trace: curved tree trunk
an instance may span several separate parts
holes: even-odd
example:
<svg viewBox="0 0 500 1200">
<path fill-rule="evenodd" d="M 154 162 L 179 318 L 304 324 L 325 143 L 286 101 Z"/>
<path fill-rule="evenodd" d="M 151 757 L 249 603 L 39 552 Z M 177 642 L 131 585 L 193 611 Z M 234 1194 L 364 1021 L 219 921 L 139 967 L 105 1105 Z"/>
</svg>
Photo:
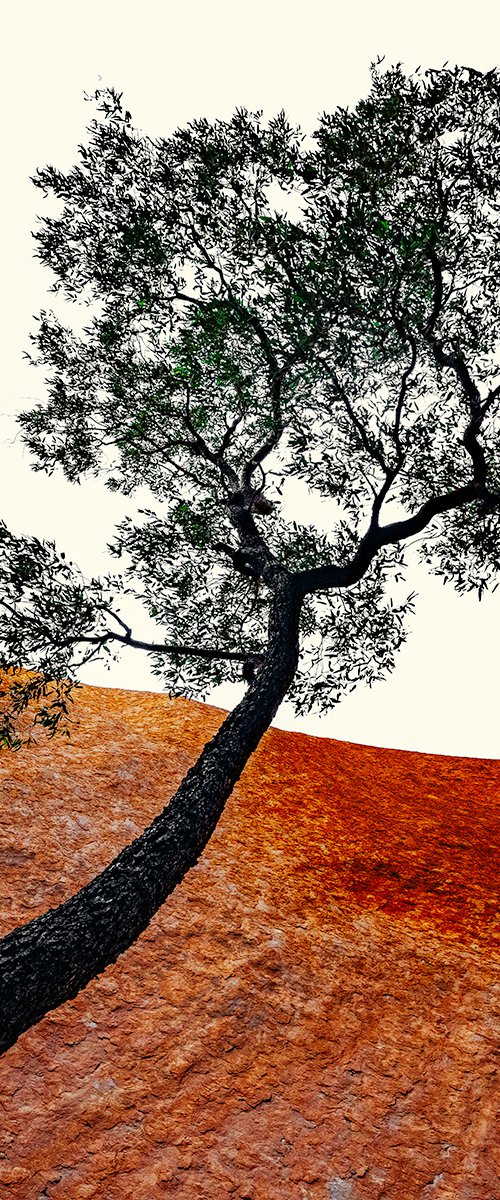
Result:
<svg viewBox="0 0 500 1200">
<path fill-rule="evenodd" d="M 137 940 L 161 905 L 196 862 L 210 838 L 238 778 L 272 720 L 294 676 L 298 660 L 298 631 L 301 600 L 289 579 L 279 579 L 273 598 L 269 624 L 269 645 L 265 663 L 245 695 L 201 753 L 165 809 L 139 837 L 124 849 L 107 868 L 67 901 L 7 935 L 0 942 L 0 1053 L 11 1047 L 20 1034 L 42 1019 L 46 1013 L 74 996 Z"/>
</svg>

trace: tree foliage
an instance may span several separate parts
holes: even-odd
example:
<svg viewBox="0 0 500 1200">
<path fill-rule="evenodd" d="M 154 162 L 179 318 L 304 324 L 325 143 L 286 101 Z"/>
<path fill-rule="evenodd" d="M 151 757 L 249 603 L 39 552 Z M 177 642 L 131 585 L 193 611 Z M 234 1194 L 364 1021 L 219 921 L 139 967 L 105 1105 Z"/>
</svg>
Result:
<svg viewBox="0 0 500 1200">
<path fill-rule="evenodd" d="M 49 543 L 17 539 L 4 528 L 1 582 L 3 667 L 31 666 L 38 678 L 56 680 L 55 710 L 41 718 L 54 731 L 62 714 L 56 686 L 74 679 L 80 661 L 125 643 L 145 648 L 167 691 L 204 698 L 213 685 L 241 678 L 242 664 L 267 659 L 269 606 L 277 578 L 293 577 L 301 594 L 301 662 L 288 694 L 298 712 L 328 708 L 359 681 L 371 682 L 392 669 L 414 596 L 397 603 L 390 594 L 393 579 L 405 578 L 404 541 L 418 533 L 420 558 L 460 592 L 495 587 L 500 567 L 500 456 L 498 439 L 499 203 L 500 76 L 459 67 L 404 74 L 400 65 L 387 69 L 374 63 L 370 94 L 353 108 L 323 114 L 310 144 L 282 113 L 264 123 L 262 113 L 238 109 L 230 120 L 195 120 L 169 137 L 153 140 L 136 131 L 114 88 L 94 93 L 98 113 L 76 166 L 65 174 L 49 164 L 32 177 L 36 188 L 60 201 L 60 215 L 41 218 L 35 237 L 38 258 L 54 272 L 53 293 L 89 306 L 90 321 L 79 335 L 50 309 L 40 313 L 29 360 L 46 373 L 48 399 L 18 418 L 36 470 L 61 470 L 70 482 L 101 474 L 108 488 L 132 497 L 139 484 L 148 486 L 152 506 L 121 522 L 111 549 L 123 566 L 120 576 L 84 582 Z M 336 503 L 329 534 L 286 518 L 282 503 L 283 483 L 296 476 L 318 497 Z M 121 619 L 115 604 L 121 589 L 137 595 L 162 632 L 157 643 L 141 642 Z M 4 735 L 14 745 L 14 711 L 6 712 Z M 18 686 L 17 711 L 31 698 Z M 390 503 L 397 504 L 398 518 L 384 521 Z"/>
</svg>

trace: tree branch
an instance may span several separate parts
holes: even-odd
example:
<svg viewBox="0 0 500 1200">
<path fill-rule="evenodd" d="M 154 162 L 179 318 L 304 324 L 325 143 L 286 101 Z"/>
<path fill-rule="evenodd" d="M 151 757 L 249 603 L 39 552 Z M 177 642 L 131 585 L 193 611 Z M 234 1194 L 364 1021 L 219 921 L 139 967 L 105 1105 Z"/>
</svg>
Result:
<svg viewBox="0 0 500 1200">
<path fill-rule="evenodd" d="M 274 424 L 273 436 L 264 443 L 254 454 L 242 473 L 242 486 L 249 484 L 253 470 L 271 450 L 275 448 L 284 430 L 280 401 L 281 379 L 294 358 L 286 359 L 281 368 L 278 362 L 269 337 L 257 314 L 241 303 L 226 280 L 223 270 L 206 249 L 197 232 L 195 226 L 191 223 L 190 228 L 193 241 L 202 254 L 207 266 L 217 273 L 227 296 L 227 301 L 240 320 L 254 329 L 264 352 L 269 371 L 269 375 Z"/>
<path fill-rule="evenodd" d="M 377 445 L 373 444 L 368 437 L 364 426 L 361 420 L 357 417 L 350 400 L 338 379 L 335 372 L 328 362 L 320 356 L 319 360 L 326 368 L 327 372 L 332 380 L 334 390 L 343 403 L 350 420 L 357 432 L 361 443 L 366 453 L 379 464 L 386 477 L 390 475 L 391 471 Z"/>
<path fill-rule="evenodd" d="M 235 549 L 226 543 L 218 542 L 214 544 L 214 549 L 221 551 L 227 555 L 231 560 L 233 567 L 242 575 L 257 583 L 260 579 L 259 565 L 254 556 L 250 552 L 246 552 L 240 549 Z"/>
<path fill-rule="evenodd" d="M 92 635 L 83 635 L 76 634 L 66 638 L 52 639 L 55 650 L 68 648 L 82 644 L 93 645 L 98 648 L 111 641 L 115 641 L 125 646 L 139 649 L 154 653 L 161 653 L 182 654 L 201 658 L 205 660 L 224 659 L 231 661 L 245 661 L 249 653 L 257 653 L 258 651 L 231 652 L 215 648 L 206 648 L 199 645 L 193 646 L 183 644 L 159 643 L 149 642 L 133 637 L 130 629 L 115 612 L 104 605 L 100 611 L 106 612 L 124 628 L 124 634 L 109 629 L 100 634 Z M 40 626 L 36 616 L 30 615 L 23 618 L 33 625 L 35 632 L 40 632 Z M 0 604 L 15 618 L 18 614 L 14 608 L 2 598 Z M 250 569 L 244 572 L 254 578 L 255 576 Z M 238 552 L 231 551 L 232 555 L 238 556 Z"/>
<path fill-rule="evenodd" d="M 115 640 L 124 645 L 150 652 L 162 653 L 181 654 L 197 657 L 207 660 L 222 659 L 230 661 L 245 661 L 249 652 L 226 651 L 218 648 L 213 649 L 199 646 L 192 646 L 183 644 L 177 645 L 166 643 L 161 644 L 151 643 L 137 639 L 127 634 L 122 635 L 116 632 L 107 631 L 105 640 Z M 101 639 L 84 637 L 78 640 L 89 642 L 96 641 Z M 61 645 L 71 644 L 71 638 Z"/>
<path fill-rule="evenodd" d="M 217 452 L 212 451 L 201 434 L 197 431 L 192 422 L 190 411 L 190 392 L 189 383 L 186 382 L 186 410 L 184 416 L 184 423 L 194 439 L 194 443 L 186 443 L 193 454 L 202 456 L 219 468 L 222 476 L 226 475 L 231 481 L 233 485 L 237 485 L 237 474 L 233 467 L 225 461 L 223 455 L 224 439 L 221 449 Z"/>
<path fill-rule="evenodd" d="M 410 344 L 411 352 L 410 362 L 402 374 L 399 394 L 395 410 L 394 429 L 394 438 L 396 446 L 398 468 L 402 465 L 404 457 L 400 442 L 400 429 L 403 407 L 408 388 L 408 380 L 415 368 L 417 360 L 417 345 L 415 337 L 410 330 L 405 327 L 397 312 L 396 303 L 396 293 L 391 296 L 391 308 L 394 325 L 402 340 Z"/>
<path fill-rule="evenodd" d="M 380 527 L 370 526 L 350 563 L 343 567 L 333 564 L 329 564 L 297 573 L 296 577 L 297 585 L 302 596 L 332 588 L 348 587 L 359 581 L 365 573 L 370 563 L 377 553 L 384 545 L 395 544 L 420 532 L 429 524 L 434 517 L 452 509 L 479 500 L 500 506 L 500 494 L 489 493 L 485 488 L 472 483 L 444 495 L 430 498 L 411 517 Z"/>
<path fill-rule="evenodd" d="M 443 303 L 443 286 L 442 275 L 443 265 L 431 246 L 429 252 L 435 283 L 433 308 L 422 334 L 430 346 L 436 362 L 440 367 L 447 367 L 453 370 L 468 401 L 471 418 L 462 438 L 462 443 L 472 458 L 474 483 L 479 486 L 486 487 L 487 468 L 484 451 L 477 438 L 486 411 L 481 403 L 479 390 L 473 380 L 460 350 L 445 352 L 441 341 L 435 337 L 434 327 Z M 487 401 L 488 408 L 492 398 L 491 393 Z"/>
<path fill-rule="evenodd" d="M 405 326 L 397 313 L 396 298 L 401 280 L 398 280 L 397 286 L 391 297 L 391 312 L 395 328 L 404 343 L 409 343 L 411 350 L 410 362 L 401 375 L 401 380 L 398 398 L 395 406 L 393 433 L 396 450 L 396 464 L 394 468 L 386 468 L 386 477 L 382 486 L 377 495 L 372 509 L 371 522 L 372 529 L 378 527 L 378 521 L 383 503 L 390 489 L 404 462 L 404 453 L 401 445 L 400 434 L 401 421 L 404 403 L 408 389 L 408 380 L 415 368 L 417 360 L 417 344 L 414 335 Z"/>
</svg>

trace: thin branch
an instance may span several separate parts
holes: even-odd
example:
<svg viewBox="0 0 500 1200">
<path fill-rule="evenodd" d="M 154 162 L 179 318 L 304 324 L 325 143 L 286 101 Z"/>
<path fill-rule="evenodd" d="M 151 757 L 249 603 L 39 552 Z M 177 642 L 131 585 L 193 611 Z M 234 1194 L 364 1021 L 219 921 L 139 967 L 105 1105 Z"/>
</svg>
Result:
<svg viewBox="0 0 500 1200">
<path fill-rule="evenodd" d="M 120 617 L 116 612 L 107 606 L 103 606 L 103 611 L 107 612 L 121 627 L 124 631 L 127 638 L 131 638 L 132 634 L 131 629 Z"/>
<path fill-rule="evenodd" d="M 185 293 L 181 292 L 175 287 L 173 295 L 173 298 L 181 300 L 185 302 L 193 304 L 199 307 L 205 307 L 211 302 L 202 298 L 194 297 Z"/>
<path fill-rule="evenodd" d="M 448 367 L 453 370 L 468 401 L 471 418 L 462 438 L 462 443 L 472 458 L 474 483 L 479 486 L 486 487 L 487 468 L 484 451 L 477 439 L 483 421 L 484 413 L 478 387 L 474 382 L 461 352 L 457 350 L 448 353 L 444 351 L 442 342 L 435 336 L 434 327 L 443 303 L 442 263 L 431 246 L 429 253 L 435 282 L 433 309 L 423 331 L 423 336 L 430 346 L 436 362 L 440 367 Z"/>
<path fill-rule="evenodd" d="M 150 643 L 134 638 L 113 633 L 113 638 L 128 646 L 156 653 L 180 654 L 188 656 L 197 657 L 207 660 L 222 659 L 230 661 L 245 661 L 248 652 L 226 651 L 219 648 L 206 648 L 198 645 L 194 646 L 185 645 L 163 644 Z"/>
<path fill-rule="evenodd" d="M 232 423 L 228 423 L 226 418 L 226 432 L 219 448 L 218 455 L 222 458 L 225 452 L 229 447 L 233 435 L 237 427 L 244 417 L 244 413 L 242 410 Z"/>
<path fill-rule="evenodd" d="M 285 426 L 280 413 L 280 419 L 276 424 L 272 436 L 264 442 L 253 452 L 251 457 L 244 466 L 241 472 L 241 487 L 244 489 L 251 486 L 252 475 L 257 467 L 261 467 L 262 462 L 277 446 L 284 431 Z"/>
<path fill-rule="evenodd" d="M 483 418 L 487 413 L 492 405 L 494 401 L 500 393 L 500 382 L 495 388 L 491 389 L 488 395 L 482 403 L 481 407 L 481 411 Z"/>
<path fill-rule="evenodd" d="M 417 360 L 417 346 L 415 337 L 404 325 L 397 312 L 396 299 L 400 281 L 391 297 L 391 312 L 394 325 L 403 342 L 408 342 L 411 349 L 411 356 L 409 364 L 402 373 L 399 393 L 395 408 L 393 433 L 396 450 L 396 467 L 386 469 L 386 477 L 382 486 L 377 495 L 373 506 L 371 520 L 371 527 L 376 529 L 383 504 L 404 461 L 404 453 L 401 445 L 400 434 L 401 419 L 408 388 L 408 380 L 415 368 Z"/>
<path fill-rule="evenodd" d="M 370 442 L 363 424 L 356 414 L 349 398 L 330 364 L 320 356 L 319 360 L 325 367 L 333 383 L 334 390 L 343 403 L 350 420 L 357 432 L 362 445 L 365 451 L 372 459 L 376 460 L 383 471 L 386 477 L 390 475 L 391 471 L 378 447 Z"/>
<path fill-rule="evenodd" d="M 189 383 L 185 383 L 186 401 L 185 412 L 183 418 L 186 427 L 194 438 L 194 443 L 188 443 L 190 450 L 198 454 L 201 454 L 215 465 L 220 465 L 217 454 L 211 450 L 200 433 L 194 426 L 191 418 L 190 405 L 190 399 L 191 395 Z"/>
<path fill-rule="evenodd" d="M 175 472 L 179 471 L 196 484 L 198 488 L 202 486 L 199 478 L 192 472 L 167 456 L 164 456 L 164 461 L 174 468 Z"/>
<path fill-rule="evenodd" d="M 485 487 L 487 470 L 484 450 L 477 440 L 477 435 L 481 428 L 484 415 L 482 409 L 479 390 L 473 382 L 464 360 L 460 352 L 445 353 L 442 348 L 442 344 L 435 340 L 431 346 L 437 363 L 442 366 L 446 366 L 452 369 L 459 380 L 468 399 L 471 415 L 471 419 L 462 437 L 462 443 L 470 455 L 473 463 L 473 476 L 475 484 Z"/>
<path fill-rule="evenodd" d="M 261 227 L 259 231 L 267 247 L 272 253 L 276 262 L 283 272 L 296 294 L 305 300 L 314 301 L 315 297 L 310 294 L 298 280 L 293 270 L 290 260 L 289 246 L 284 246 L 284 258 L 279 251 L 276 242 L 269 229 Z M 257 213 L 253 214 L 251 209 L 244 197 L 242 188 L 233 178 L 232 183 L 235 191 L 246 210 L 248 216 L 252 219 L 257 220 Z M 326 258 L 327 252 L 326 246 L 321 253 L 320 263 Z"/>
<path fill-rule="evenodd" d="M 391 296 L 391 308 L 394 325 L 402 340 L 410 344 L 411 352 L 410 362 L 402 374 L 399 394 L 395 410 L 394 429 L 394 438 L 396 446 L 398 467 L 402 465 L 404 457 L 400 441 L 400 429 L 403 407 L 408 388 L 408 380 L 415 368 L 417 360 L 417 345 L 415 337 L 410 330 L 405 327 L 397 312 L 396 303 L 396 293 Z"/>
<path fill-rule="evenodd" d="M 276 448 L 285 428 L 281 410 L 281 382 L 286 372 L 298 358 L 304 357 L 307 342 L 312 341 L 322 327 L 321 317 L 317 321 L 315 327 L 305 345 L 297 348 L 293 354 L 287 355 L 281 367 L 275 354 L 269 337 L 258 315 L 239 301 L 227 281 L 222 268 L 212 257 L 201 240 L 194 224 L 190 223 L 191 237 L 200 251 L 208 267 L 217 273 L 228 298 L 228 302 L 239 318 L 255 330 L 263 350 L 268 365 L 274 425 L 273 434 L 254 452 L 241 472 L 241 487 L 248 487 L 251 483 L 251 477 L 256 466 L 260 465 L 264 458 Z M 252 213 L 241 193 L 238 193 L 250 217 Z M 287 272 L 278 255 L 274 245 L 273 250 L 280 265 Z"/>
<path fill-rule="evenodd" d="M 193 455 L 202 456 L 220 469 L 222 486 L 227 488 L 225 476 L 229 479 L 233 487 L 237 486 L 238 480 L 236 471 L 224 458 L 224 453 L 227 433 L 218 452 L 211 451 L 205 440 L 192 423 L 190 411 L 190 392 L 189 383 L 186 381 L 186 410 L 184 416 L 184 422 L 194 439 L 194 443 L 180 443 L 187 447 Z M 229 438 L 226 443 L 229 444 Z"/>
<path fill-rule="evenodd" d="M 275 448 L 284 430 L 284 425 L 281 412 L 280 397 L 281 380 L 289 364 L 288 360 L 280 367 L 268 335 L 257 314 L 241 303 L 226 280 L 222 267 L 211 256 L 198 235 L 193 223 L 189 226 L 194 243 L 200 251 L 208 267 L 217 273 L 227 296 L 227 301 L 240 320 L 249 325 L 255 330 L 263 350 L 268 365 L 273 413 L 275 427 L 272 436 L 253 454 L 242 475 L 242 486 L 249 484 L 254 467 Z"/>
<path fill-rule="evenodd" d="M 437 321 L 443 305 L 443 288 L 442 265 L 434 250 L 431 247 L 429 254 L 433 274 L 434 284 L 434 292 L 431 312 L 425 325 L 422 331 L 422 335 L 426 341 L 431 339 Z"/>
<path fill-rule="evenodd" d="M 157 643 L 144 641 L 125 634 L 121 634 L 115 631 L 106 630 L 104 634 L 97 636 L 75 636 L 57 641 L 57 649 L 64 649 L 82 643 L 101 646 L 110 641 L 116 641 L 125 646 L 143 650 L 152 653 L 176 654 L 197 657 L 207 660 L 222 659 L 232 661 L 245 661 L 249 651 L 244 652 L 230 651 L 182 644 L 178 645 L 167 643 Z"/>
</svg>

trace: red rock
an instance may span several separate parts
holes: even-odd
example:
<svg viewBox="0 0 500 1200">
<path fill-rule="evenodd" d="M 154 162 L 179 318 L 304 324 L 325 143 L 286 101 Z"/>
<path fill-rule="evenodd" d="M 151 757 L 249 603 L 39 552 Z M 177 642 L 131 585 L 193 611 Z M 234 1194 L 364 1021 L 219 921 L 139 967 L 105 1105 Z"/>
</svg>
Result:
<svg viewBox="0 0 500 1200">
<path fill-rule="evenodd" d="M 355 745 L 271 729 L 245 771 L 201 860 L 133 947 L 73 1001 L 49 1015 L 1 1059 L 0 1197 L 10 1200 L 143 1200 L 172 1195 L 177 1200 L 383 1200 L 500 1200 L 498 1037 L 500 1009 L 500 934 L 498 920 L 500 762 L 425 755 Z M 219 709 L 156 695 L 84 687 L 75 696 L 80 723 L 69 742 L 40 740 L 33 748 L 0 756 L 3 796 L 1 845 L 2 932 L 60 902 L 90 879 L 156 815 L 225 715 Z"/>
</svg>

